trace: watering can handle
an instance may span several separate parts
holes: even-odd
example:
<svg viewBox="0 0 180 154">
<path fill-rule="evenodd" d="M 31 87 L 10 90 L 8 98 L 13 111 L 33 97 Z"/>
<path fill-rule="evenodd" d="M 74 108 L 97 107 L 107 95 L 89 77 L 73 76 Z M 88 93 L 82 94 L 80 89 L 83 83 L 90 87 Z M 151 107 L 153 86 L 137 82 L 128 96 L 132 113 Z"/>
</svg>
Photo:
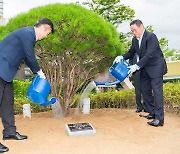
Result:
<svg viewBox="0 0 180 154">
<path fill-rule="evenodd" d="M 121 82 L 118 80 L 111 82 L 109 82 L 112 75 L 113 74 L 110 74 L 106 82 L 105 83 L 106 86 L 115 85 L 119 83 Z"/>
<path fill-rule="evenodd" d="M 111 82 L 105 82 L 105 85 L 108 86 L 115 85 L 121 82 L 118 80 Z"/>
<path fill-rule="evenodd" d="M 124 59 L 120 59 L 128 66 L 131 65 Z"/>
<path fill-rule="evenodd" d="M 109 69 L 109 72 L 112 72 L 112 68 L 113 70 L 114 68 L 118 63 L 114 62 L 116 63 L 113 63 Z"/>
<path fill-rule="evenodd" d="M 102 85 L 108 86 L 115 85 L 121 82 L 118 80 L 110 82 L 110 77 L 111 79 L 112 74 L 110 74 L 107 80 L 105 81 L 107 82 L 98 82 L 94 81 L 94 84 L 95 82 L 96 86 L 101 86 L 99 85 L 103 86 Z"/>
<path fill-rule="evenodd" d="M 127 65 L 127 67 L 131 65 L 126 61 L 127 60 L 121 59 L 125 62 L 123 63 Z M 129 71 L 128 73 L 128 77 L 130 75 Z"/>
<path fill-rule="evenodd" d="M 111 72 L 113 68 L 114 69 L 118 63 L 116 62 L 114 63 L 113 63 L 109 69 L 109 72 Z M 121 59 L 122 63 L 123 61 L 125 65 L 129 66 L 129 64 L 125 59 Z"/>
<path fill-rule="evenodd" d="M 39 75 L 36 75 L 32 82 L 32 85 L 35 85 L 34 84 L 39 77 Z M 34 87 L 35 86 L 33 86 L 33 87 Z"/>
</svg>

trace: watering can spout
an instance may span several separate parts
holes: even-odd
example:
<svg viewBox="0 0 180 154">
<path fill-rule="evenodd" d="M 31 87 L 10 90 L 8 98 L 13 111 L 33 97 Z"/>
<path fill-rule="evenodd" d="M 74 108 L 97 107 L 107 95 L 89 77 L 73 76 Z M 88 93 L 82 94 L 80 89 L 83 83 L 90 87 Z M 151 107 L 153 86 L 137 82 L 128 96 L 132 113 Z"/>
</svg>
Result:
<svg viewBox="0 0 180 154">
<path fill-rule="evenodd" d="M 53 97 L 48 101 L 48 100 L 44 103 L 39 105 L 45 106 L 52 105 L 50 104 L 55 104 L 57 100 L 55 99 L 57 98 Z"/>
</svg>

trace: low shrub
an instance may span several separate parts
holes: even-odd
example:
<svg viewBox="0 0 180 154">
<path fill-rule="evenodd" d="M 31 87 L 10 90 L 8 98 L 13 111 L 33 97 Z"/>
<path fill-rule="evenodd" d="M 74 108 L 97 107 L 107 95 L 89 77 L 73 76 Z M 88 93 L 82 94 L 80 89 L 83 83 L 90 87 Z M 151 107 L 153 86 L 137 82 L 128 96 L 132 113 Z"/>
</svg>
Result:
<svg viewBox="0 0 180 154">
<path fill-rule="evenodd" d="M 123 89 L 117 92 L 113 91 L 110 91 L 102 93 L 91 93 L 89 96 L 91 100 L 91 107 L 92 109 L 97 108 L 135 108 L 136 106 L 134 89 L 129 90 L 125 90 Z M 22 105 L 28 103 L 32 104 L 31 105 L 32 112 L 41 112 L 51 110 L 51 106 L 46 107 L 32 103 L 27 97 L 26 93 L 28 88 L 30 84 L 30 81 L 16 80 L 14 80 L 14 84 L 15 102 L 15 113 L 17 114 L 22 113 Z M 169 112 L 178 113 L 180 113 L 180 82 L 176 82 L 178 83 L 166 83 L 163 85 L 164 95 L 164 102 L 165 110 Z M 72 108 L 77 107 L 80 101 L 80 95 L 76 94 L 72 102 L 71 106 Z"/>
<path fill-rule="evenodd" d="M 107 92 L 95 94 L 90 94 L 89 96 L 91 100 L 91 106 L 92 110 L 94 108 L 136 108 L 135 95 L 134 89 L 128 90 L 124 90 L 124 89 L 117 92 L 113 91 L 114 92 Z M 164 105 L 165 109 L 167 112 L 180 113 L 180 82 L 176 82 L 178 83 L 166 83 L 163 85 L 164 95 Z M 76 100 L 72 107 L 74 107 L 78 104 L 80 100 L 80 95 L 78 98 L 76 95 Z"/>
<path fill-rule="evenodd" d="M 26 96 L 27 90 L 31 82 L 27 80 L 24 80 L 16 79 L 14 80 L 13 80 L 14 94 L 14 95 L 16 98 L 19 97 L 26 97 L 27 95 Z"/>
<path fill-rule="evenodd" d="M 178 83 L 165 83 L 163 87 L 164 93 L 164 97 L 165 109 L 168 111 L 176 113 L 180 113 L 180 82 L 176 82 Z"/>
<path fill-rule="evenodd" d="M 107 92 L 103 93 L 93 94 L 90 95 L 91 101 L 91 108 L 134 108 L 136 104 L 135 103 L 135 95 L 134 90 L 121 90 L 117 92 Z"/>
<path fill-rule="evenodd" d="M 92 110 L 94 108 L 134 108 L 136 106 L 135 101 L 135 96 L 134 89 L 129 90 L 125 90 L 123 89 L 117 92 L 113 91 L 111 91 L 100 93 L 94 94 L 94 93 L 89 95 L 89 96 L 91 100 L 91 106 Z M 80 95 L 76 94 L 74 97 L 74 102 L 71 107 L 76 107 L 80 102 Z"/>
</svg>

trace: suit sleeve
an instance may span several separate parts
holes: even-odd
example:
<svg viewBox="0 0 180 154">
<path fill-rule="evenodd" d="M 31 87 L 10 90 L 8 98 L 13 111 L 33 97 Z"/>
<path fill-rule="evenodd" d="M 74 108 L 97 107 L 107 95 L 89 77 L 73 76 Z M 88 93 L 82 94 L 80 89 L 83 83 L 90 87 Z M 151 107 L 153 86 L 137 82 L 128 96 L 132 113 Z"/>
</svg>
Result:
<svg viewBox="0 0 180 154">
<path fill-rule="evenodd" d="M 37 73 L 40 69 L 39 65 L 35 56 L 34 49 L 35 43 L 35 39 L 32 33 L 28 32 L 27 34 L 23 34 L 23 37 L 20 37 L 21 41 L 21 43 L 23 50 L 25 54 L 25 61 L 28 66 L 32 71 L 33 73 Z"/>
<path fill-rule="evenodd" d="M 152 35 L 150 35 L 146 42 L 146 50 L 144 55 L 137 64 L 140 68 L 144 67 L 150 60 L 154 60 L 151 58 L 153 58 L 155 54 L 156 56 L 156 52 L 159 47 L 159 43 L 157 38 L 155 34 L 152 33 Z M 143 52 L 142 50 L 141 52 Z"/>
</svg>

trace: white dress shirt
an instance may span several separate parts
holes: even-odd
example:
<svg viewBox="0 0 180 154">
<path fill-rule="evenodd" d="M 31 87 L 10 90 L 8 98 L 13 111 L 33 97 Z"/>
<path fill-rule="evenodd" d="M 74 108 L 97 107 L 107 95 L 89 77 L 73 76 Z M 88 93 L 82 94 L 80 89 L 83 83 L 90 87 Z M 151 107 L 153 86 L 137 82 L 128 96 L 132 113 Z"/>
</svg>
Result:
<svg viewBox="0 0 180 154">
<path fill-rule="evenodd" d="M 143 35 L 145 30 L 144 30 L 140 38 L 136 38 L 138 39 L 139 47 L 140 48 L 141 43 Z M 139 56 L 137 54 L 137 63 L 139 60 Z"/>
</svg>

